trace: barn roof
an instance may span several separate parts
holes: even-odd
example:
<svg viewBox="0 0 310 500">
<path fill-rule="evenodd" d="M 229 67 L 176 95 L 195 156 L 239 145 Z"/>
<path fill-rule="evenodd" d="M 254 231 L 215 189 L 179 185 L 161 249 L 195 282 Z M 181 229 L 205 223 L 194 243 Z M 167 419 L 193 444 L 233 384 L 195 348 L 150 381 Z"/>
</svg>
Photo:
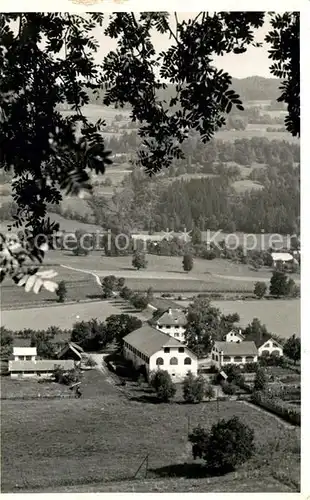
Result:
<svg viewBox="0 0 310 500">
<path fill-rule="evenodd" d="M 74 369 L 74 360 L 47 360 L 25 361 L 18 361 L 10 360 L 9 363 L 9 369 L 8 367 L 9 372 L 22 372 L 20 371 L 26 372 L 35 371 L 40 372 L 53 371 L 56 366 L 60 366 L 63 370 L 69 370 Z"/>
<path fill-rule="evenodd" d="M 190 352 L 196 359 L 196 355 L 189 350 L 184 344 L 168 335 L 154 328 L 147 324 L 145 324 L 140 328 L 136 330 L 125 336 L 123 340 L 129 344 L 134 348 L 138 350 L 143 354 L 149 357 L 154 354 L 160 350 L 164 347 L 183 347 Z"/>
<path fill-rule="evenodd" d="M 237 356 L 258 355 L 257 347 L 253 341 L 244 341 L 239 343 L 237 342 L 229 342 L 215 341 L 214 345 L 220 352 L 222 351 L 224 355 Z"/>
</svg>

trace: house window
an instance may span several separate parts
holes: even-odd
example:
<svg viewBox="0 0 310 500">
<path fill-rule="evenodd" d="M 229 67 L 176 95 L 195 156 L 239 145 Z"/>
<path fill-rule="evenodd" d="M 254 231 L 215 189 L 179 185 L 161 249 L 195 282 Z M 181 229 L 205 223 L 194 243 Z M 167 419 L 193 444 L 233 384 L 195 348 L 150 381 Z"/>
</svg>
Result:
<svg viewBox="0 0 310 500">
<path fill-rule="evenodd" d="M 218 361 L 218 355 L 215 355 L 215 360 Z"/>
<path fill-rule="evenodd" d="M 268 356 L 269 355 L 269 351 L 267 350 L 263 350 L 262 352 L 262 356 Z"/>
<path fill-rule="evenodd" d="M 178 350 L 179 353 L 184 353 L 185 351 L 184 347 L 179 347 Z"/>
<path fill-rule="evenodd" d="M 235 356 L 234 359 L 235 362 L 242 362 L 242 357 L 240 356 Z"/>
<path fill-rule="evenodd" d="M 175 332 L 174 335 L 174 337 L 179 337 L 179 332 Z M 179 350 L 179 352 L 180 352 L 180 351 Z"/>
<path fill-rule="evenodd" d="M 254 357 L 252 356 L 247 356 L 246 358 L 246 362 L 249 363 L 254 361 Z"/>
<path fill-rule="evenodd" d="M 26 360 L 29 360 L 27 361 L 31 360 L 31 356 L 26 356 Z"/>
<path fill-rule="evenodd" d="M 230 362 L 231 357 L 229 356 L 224 356 L 223 359 L 223 361 L 228 362 Z"/>
<path fill-rule="evenodd" d="M 216 359 L 215 358 L 215 356 L 213 352 L 212 354 L 212 360 Z"/>
<path fill-rule="evenodd" d="M 178 359 L 176 357 L 172 357 L 170 360 L 170 365 L 178 365 Z"/>
<path fill-rule="evenodd" d="M 272 355 L 275 356 L 280 356 L 280 351 L 278 349 L 274 349 L 272 352 Z"/>
<path fill-rule="evenodd" d="M 186 357 L 184 360 L 184 365 L 191 365 L 192 360 L 190 359 L 192 358 Z"/>
<path fill-rule="evenodd" d="M 166 325 L 166 327 L 165 325 L 166 329 L 170 329 L 170 325 Z"/>
<path fill-rule="evenodd" d="M 268 348 L 270 347 L 270 343 L 269 342 L 265 344 L 265 347 Z"/>
<path fill-rule="evenodd" d="M 164 349 L 164 353 L 170 353 L 170 348 L 169 347 L 165 347 Z"/>
<path fill-rule="evenodd" d="M 164 362 L 163 358 L 160 357 L 156 359 L 156 365 L 163 365 L 164 363 Z"/>
</svg>

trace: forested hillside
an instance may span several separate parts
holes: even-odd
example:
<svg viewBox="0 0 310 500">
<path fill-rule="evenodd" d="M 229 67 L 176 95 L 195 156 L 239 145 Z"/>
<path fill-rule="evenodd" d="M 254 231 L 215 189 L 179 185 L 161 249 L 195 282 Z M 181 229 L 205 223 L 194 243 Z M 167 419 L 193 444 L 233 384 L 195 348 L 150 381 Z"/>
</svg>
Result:
<svg viewBox="0 0 310 500">
<path fill-rule="evenodd" d="M 232 78 L 232 87 L 240 96 L 243 101 L 276 101 L 280 94 L 279 88 L 281 81 L 275 78 L 267 78 L 255 76 L 242 79 Z M 166 88 L 166 89 L 158 91 L 158 98 L 169 100 L 175 96 L 175 87 L 169 83 Z M 85 89 L 90 98 L 90 102 L 94 104 L 98 104 L 102 103 L 105 90 L 103 90 L 95 96 L 89 89 Z"/>
</svg>

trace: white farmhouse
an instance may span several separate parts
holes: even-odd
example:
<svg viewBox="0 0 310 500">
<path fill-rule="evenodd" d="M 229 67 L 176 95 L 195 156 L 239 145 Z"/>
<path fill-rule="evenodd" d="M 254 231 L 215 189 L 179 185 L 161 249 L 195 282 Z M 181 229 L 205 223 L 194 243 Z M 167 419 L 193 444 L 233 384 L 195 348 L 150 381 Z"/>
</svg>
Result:
<svg viewBox="0 0 310 500">
<path fill-rule="evenodd" d="M 148 375 L 153 371 L 160 369 L 168 371 L 172 378 L 176 382 L 181 382 L 190 370 L 196 377 L 198 368 L 198 360 L 196 355 L 181 342 L 167 334 L 160 331 L 152 326 L 145 324 L 140 328 L 132 332 L 124 337 L 123 353 L 125 358 L 132 361 L 136 369 L 144 365 Z"/>
<path fill-rule="evenodd" d="M 175 309 L 169 308 L 166 312 L 161 315 L 154 323 L 155 327 L 162 332 L 167 334 L 183 342 L 185 341 L 185 332 L 187 324 L 187 319 L 186 312 L 181 309 Z"/>
<path fill-rule="evenodd" d="M 283 357 L 283 347 L 277 340 L 273 339 L 270 335 L 266 335 L 256 336 L 251 334 L 247 336 L 247 340 L 252 340 L 255 344 L 258 350 L 258 356 L 270 355 Z"/>
<path fill-rule="evenodd" d="M 223 340 L 226 342 L 241 342 L 245 340 L 245 336 L 242 334 L 240 328 L 238 331 L 232 330 L 225 335 L 224 334 Z"/>
<path fill-rule="evenodd" d="M 37 357 L 37 348 L 35 347 L 14 347 L 13 349 L 13 353 L 14 361 L 35 361 Z"/>
<path fill-rule="evenodd" d="M 247 363 L 254 363 L 258 361 L 258 351 L 256 346 L 253 341 L 234 342 L 229 342 L 215 341 L 211 352 L 212 364 L 220 369 L 227 364 L 232 364 L 241 365 Z"/>
</svg>

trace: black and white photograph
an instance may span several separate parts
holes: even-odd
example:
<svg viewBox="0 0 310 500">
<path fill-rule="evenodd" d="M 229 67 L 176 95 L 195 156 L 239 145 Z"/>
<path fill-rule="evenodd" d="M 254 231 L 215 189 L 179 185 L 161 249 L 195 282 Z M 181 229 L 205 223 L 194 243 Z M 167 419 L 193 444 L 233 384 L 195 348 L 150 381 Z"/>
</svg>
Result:
<svg viewBox="0 0 310 500">
<path fill-rule="evenodd" d="M 0 123 L 1 471 L 1 491 L 6 494 L 87 493 L 303 493 L 301 478 L 301 386 L 303 349 L 301 345 L 301 252 L 301 169 L 300 132 L 300 33 L 303 11 L 268 10 L 164 11 L 132 10 L 124 3 L 105 13 L 103 2 L 89 9 L 81 0 L 79 8 L 61 12 L 43 11 L 0 12 Z"/>
</svg>

